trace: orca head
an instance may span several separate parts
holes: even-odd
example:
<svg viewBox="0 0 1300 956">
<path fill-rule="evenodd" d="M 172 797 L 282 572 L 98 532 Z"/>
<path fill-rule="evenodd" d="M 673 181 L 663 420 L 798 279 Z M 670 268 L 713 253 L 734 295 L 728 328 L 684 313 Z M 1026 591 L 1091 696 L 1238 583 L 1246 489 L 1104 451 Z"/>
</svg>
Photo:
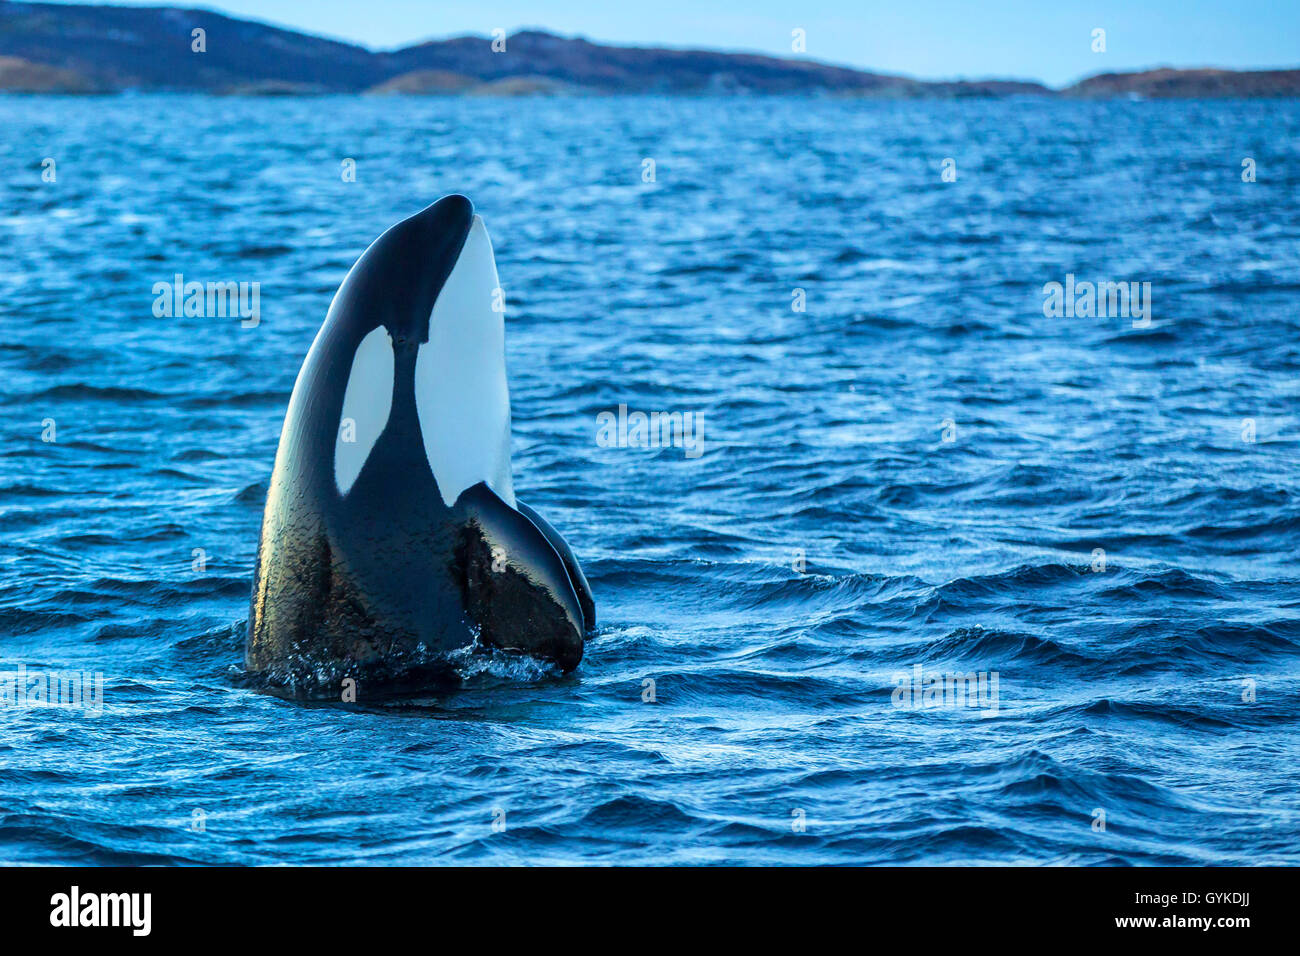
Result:
<svg viewBox="0 0 1300 956">
<path fill-rule="evenodd" d="M 368 248 L 339 287 L 318 340 L 343 357 L 335 365 L 336 378 L 345 378 L 331 465 L 337 494 L 346 500 L 366 471 L 375 471 L 372 491 L 389 482 L 410 482 L 426 463 L 444 507 L 451 508 L 466 489 L 484 482 L 509 506 L 516 507 L 510 464 L 510 409 L 504 350 L 504 312 L 492 245 L 484 224 L 466 197 L 451 194 L 390 228 Z"/>
</svg>

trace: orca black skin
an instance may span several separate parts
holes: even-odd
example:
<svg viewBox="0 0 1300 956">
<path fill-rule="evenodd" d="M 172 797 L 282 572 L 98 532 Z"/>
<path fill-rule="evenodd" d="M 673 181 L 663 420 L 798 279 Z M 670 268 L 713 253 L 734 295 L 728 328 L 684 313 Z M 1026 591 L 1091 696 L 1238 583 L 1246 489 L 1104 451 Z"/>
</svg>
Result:
<svg viewBox="0 0 1300 956">
<path fill-rule="evenodd" d="M 573 670 L 581 659 L 585 632 L 596 624 L 590 588 L 571 549 L 546 521 L 514 498 L 509 459 L 509 402 L 504 369 L 503 328 L 490 241 L 468 198 L 453 194 L 389 229 L 363 254 L 343 282 L 297 379 L 282 431 L 266 505 L 253 585 L 246 652 L 246 668 L 275 688 L 300 697 L 333 697 L 349 676 L 369 692 L 416 692 L 456 681 L 451 655 L 480 647 L 522 652 Z"/>
</svg>

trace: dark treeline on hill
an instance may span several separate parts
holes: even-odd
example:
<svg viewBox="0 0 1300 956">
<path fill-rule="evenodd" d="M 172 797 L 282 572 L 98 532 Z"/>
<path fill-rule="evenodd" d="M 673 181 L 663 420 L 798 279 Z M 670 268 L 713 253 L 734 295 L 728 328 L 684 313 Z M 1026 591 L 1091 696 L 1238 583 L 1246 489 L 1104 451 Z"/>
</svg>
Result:
<svg viewBox="0 0 1300 956">
<path fill-rule="evenodd" d="M 204 10 L 0 2 L 0 92 L 113 92 L 127 90 L 273 94 L 363 92 L 389 93 L 510 94 L 558 92 L 636 93 L 806 93 L 890 98 L 1028 95 L 1083 97 L 1248 97 L 1300 95 L 1300 70 L 1244 71 L 1162 69 L 1135 73 L 1098 75 L 1059 92 L 1031 81 L 993 80 L 931 82 L 796 59 L 711 51 L 610 46 L 528 30 L 506 38 L 504 52 L 495 52 L 488 37 L 459 37 L 381 52 Z"/>
</svg>

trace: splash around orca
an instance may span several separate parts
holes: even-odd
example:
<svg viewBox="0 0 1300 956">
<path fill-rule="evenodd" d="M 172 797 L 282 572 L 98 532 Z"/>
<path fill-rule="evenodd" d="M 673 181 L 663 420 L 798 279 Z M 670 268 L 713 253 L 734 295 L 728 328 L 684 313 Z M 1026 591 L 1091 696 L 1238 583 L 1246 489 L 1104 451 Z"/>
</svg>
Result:
<svg viewBox="0 0 1300 956">
<path fill-rule="evenodd" d="M 493 250 L 485 226 L 467 198 L 452 194 L 389 229 L 364 252 L 341 285 L 302 366 L 290 399 L 271 479 L 255 568 L 245 657 L 247 672 L 278 692 L 301 697 L 334 698 L 349 677 L 366 694 L 416 693 L 457 683 L 457 663 L 467 655 L 490 649 L 526 654 L 571 671 L 582 658 L 585 634 L 596 624 L 592 594 L 573 551 L 554 528 L 515 496 L 510 456 L 510 407 L 504 355 L 504 322 Z"/>
</svg>

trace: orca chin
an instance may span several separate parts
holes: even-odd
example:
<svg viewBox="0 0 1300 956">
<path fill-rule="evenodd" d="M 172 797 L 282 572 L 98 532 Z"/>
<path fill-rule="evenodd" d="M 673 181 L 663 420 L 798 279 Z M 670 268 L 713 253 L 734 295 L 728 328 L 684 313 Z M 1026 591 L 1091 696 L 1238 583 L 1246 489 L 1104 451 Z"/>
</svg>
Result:
<svg viewBox="0 0 1300 956">
<path fill-rule="evenodd" d="M 425 691 L 458 682 L 458 665 L 470 654 L 493 649 L 533 656 L 569 672 L 581 661 L 585 633 L 595 626 L 595 608 L 588 583 L 571 548 L 551 525 L 515 497 L 510 457 L 510 413 L 500 289 L 490 238 L 468 198 L 452 194 L 389 229 L 366 250 L 341 284 L 298 376 L 287 411 L 268 493 L 253 583 L 245 658 L 249 675 L 292 697 L 339 698 L 350 678 L 366 696 Z"/>
</svg>

